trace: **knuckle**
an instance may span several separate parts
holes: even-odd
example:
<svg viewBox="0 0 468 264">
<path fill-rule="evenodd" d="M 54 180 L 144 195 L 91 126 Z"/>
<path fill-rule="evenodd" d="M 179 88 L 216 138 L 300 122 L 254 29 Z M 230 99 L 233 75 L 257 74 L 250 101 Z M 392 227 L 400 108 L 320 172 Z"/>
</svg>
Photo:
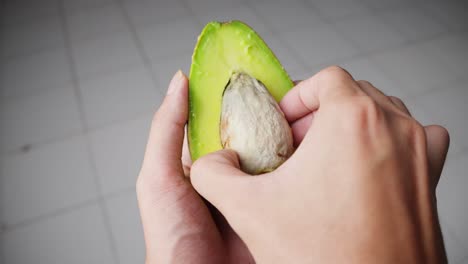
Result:
<svg viewBox="0 0 468 264">
<path fill-rule="evenodd" d="M 376 101 L 371 98 L 371 97 L 366 96 L 362 96 L 357 98 L 356 98 L 352 101 L 352 105 L 350 107 L 351 113 L 353 113 L 356 117 L 361 118 L 366 118 L 370 116 L 376 116 L 376 115 L 379 111 L 379 106 Z"/>
<path fill-rule="evenodd" d="M 137 192 L 143 192 L 151 183 L 152 182 L 148 181 L 148 177 L 146 177 L 141 174 L 137 177 L 136 184 L 136 188 Z"/>
<path fill-rule="evenodd" d="M 168 100 L 164 99 L 160 105 L 158 109 L 153 115 L 152 119 L 152 123 L 153 125 L 159 123 L 165 118 L 170 114 L 169 104 Z"/>
<path fill-rule="evenodd" d="M 404 105 L 404 103 L 399 97 L 393 96 L 389 96 L 389 97 L 391 100 L 392 101 L 397 104 L 402 105 Z"/>
<path fill-rule="evenodd" d="M 441 136 L 444 140 L 449 141 L 450 141 L 450 134 L 448 130 L 446 130 L 448 129 L 442 126 L 439 126 Z"/>
<path fill-rule="evenodd" d="M 361 131 L 365 127 L 369 126 L 374 125 L 378 122 L 381 117 L 381 110 L 378 104 L 372 98 L 365 96 L 360 96 L 346 102 L 344 112 L 348 113 L 346 119 L 346 129 L 351 130 L 357 130 Z"/>
<path fill-rule="evenodd" d="M 141 175 L 139 175 L 136 181 L 136 185 L 135 186 L 137 195 L 138 194 L 143 194 L 147 192 L 152 188 L 154 188 L 149 186 L 151 185 L 146 178 Z"/>
<path fill-rule="evenodd" d="M 200 166 L 204 161 L 204 158 L 202 157 L 200 158 L 199 158 L 195 161 L 193 163 L 191 167 L 190 174 L 192 180 L 199 174 Z"/>
<path fill-rule="evenodd" d="M 154 192 L 164 192 L 168 189 L 175 188 L 183 181 L 183 176 L 181 172 L 176 169 L 164 166 L 158 166 L 153 169 L 142 168 L 142 169 L 136 180 L 136 188 L 137 192 L 145 192 L 149 191 Z"/>
<path fill-rule="evenodd" d="M 135 186 L 137 193 L 141 191 L 143 184 L 141 174 L 137 177 L 136 181 Z"/>
<path fill-rule="evenodd" d="M 448 130 L 444 127 L 442 126 L 438 126 L 439 134 L 439 138 L 440 142 L 448 147 L 450 143 L 450 134 Z"/>
<path fill-rule="evenodd" d="M 380 117 L 381 109 L 380 105 L 374 100 L 372 98 L 368 97 L 366 98 L 365 107 L 366 109 L 369 117 L 371 117 L 375 119 L 377 119 Z"/>
<path fill-rule="evenodd" d="M 148 175 L 147 170 L 145 170 L 142 166 L 142 168 L 140 171 L 136 180 L 136 191 L 138 192 L 142 192 L 146 189 L 149 184 L 149 179 L 154 178 L 151 176 L 156 176 L 154 175 Z"/>
<path fill-rule="evenodd" d="M 154 125 L 158 123 L 159 123 L 159 122 L 161 119 L 161 114 L 162 116 L 160 109 L 158 110 L 153 114 L 152 121 L 152 125 Z"/>
<path fill-rule="evenodd" d="M 374 87 L 372 83 L 366 80 L 359 80 L 356 82 L 360 85 L 366 86 L 370 86 Z"/>
<path fill-rule="evenodd" d="M 330 66 L 320 71 L 318 74 L 322 79 L 331 79 L 347 77 L 349 76 L 349 73 L 344 69 L 339 66 L 335 65 L 331 66 Z"/>
<path fill-rule="evenodd" d="M 426 133 L 424 127 L 418 122 L 414 119 L 410 118 L 405 118 L 404 132 L 407 136 L 409 140 L 410 144 L 418 146 L 419 145 L 424 145 L 426 141 Z"/>
<path fill-rule="evenodd" d="M 397 102 L 402 103 L 404 102 L 398 97 L 394 96 L 388 96 L 393 100 Z"/>
<path fill-rule="evenodd" d="M 418 122 L 416 120 L 412 119 L 410 122 L 410 133 L 417 139 L 421 140 L 425 140 L 426 135 L 425 134 L 425 130 L 423 126 Z"/>
<path fill-rule="evenodd" d="M 200 175 L 204 167 L 209 163 L 211 158 L 209 157 L 212 156 L 208 154 L 197 159 L 192 165 L 190 171 L 190 177 L 192 181 L 192 184 L 195 180 L 196 182 L 199 175 Z"/>
</svg>

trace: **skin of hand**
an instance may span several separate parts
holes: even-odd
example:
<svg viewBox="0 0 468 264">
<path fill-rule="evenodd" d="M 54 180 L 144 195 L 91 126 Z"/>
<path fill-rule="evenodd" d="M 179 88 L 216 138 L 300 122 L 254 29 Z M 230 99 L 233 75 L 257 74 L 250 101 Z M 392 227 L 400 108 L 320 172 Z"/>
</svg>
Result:
<svg viewBox="0 0 468 264">
<path fill-rule="evenodd" d="M 244 263 L 254 263 L 252 256 L 243 242 L 227 223 L 223 216 L 213 207 L 204 201 L 194 189 L 186 176 L 190 171 L 191 161 L 186 142 L 184 148 L 184 129 L 188 115 L 188 80 L 182 72 L 178 71 L 172 79 L 166 96 L 161 106 L 154 116 L 143 162 L 137 181 L 136 188 L 146 246 L 146 263 Z"/>
<path fill-rule="evenodd" d="M 292 127 L 297 148 L 294 154 L 275 171 L 257 176 L 248 175 L 241 171 L 236 153 L 231 150 L 221 150 L 198 159 L 191 167 L 191 181 L 196 190 L 225 216 L 228 222 L 243 240 L 258 263 L 446 263 L 446 257 L 436 207 L 435 189 L 442 170 L 449 144 L 448 132 L 440 126 L 424 127 L 411 117 L 401 100 L 387 96 L 366 81 L 355 81 L 344 69 L 334 66 L 323 70 L 311 78 L 301 82 L 284 97 L 280 105 Z"/>
</svg>

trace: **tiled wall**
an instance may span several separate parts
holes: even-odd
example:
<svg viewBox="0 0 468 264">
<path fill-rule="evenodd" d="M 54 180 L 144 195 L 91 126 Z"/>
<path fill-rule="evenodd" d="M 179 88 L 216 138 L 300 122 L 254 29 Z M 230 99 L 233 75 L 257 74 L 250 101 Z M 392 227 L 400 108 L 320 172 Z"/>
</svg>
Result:
<svg viewBox="0 0 468 264">
<path fill-rule="evenodd" d="M 152 113 L 157 109 L 172 75 L 179 67 L 188 73 L 191 54 L 197 36 L 205 23 L 211 20 L 241 19 L 257 30 L 277 55 L 294 79 L 306 78 L 328 65 L 337 64 L 349 70 L 356 79 L 368 79 L 388 94 L 400 96 L 423 124 L 438 123 L 448 127 L 452 138 L 448 161 L 438 188 L 440 214 L 449 260 L 454 264 L 468 263 L 468 84 L 468 6 L 466 1 L 348 0 L 312 0 L 264 1 L 174 0 L 169 1 L 133 0 L 4 0 L 1 7 L 0 100 L 0 137 L 1 176 L 0 181 L 1 263 L 144 263 L 144 253 L 141 227 L 135 198 L 134 185 L 141 161 Z"/>
</svg>

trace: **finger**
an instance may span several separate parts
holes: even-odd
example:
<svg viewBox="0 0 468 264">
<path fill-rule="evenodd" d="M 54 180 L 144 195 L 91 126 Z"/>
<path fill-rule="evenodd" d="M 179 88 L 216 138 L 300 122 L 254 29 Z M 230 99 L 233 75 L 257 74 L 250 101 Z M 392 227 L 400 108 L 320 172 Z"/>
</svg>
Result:
<svg viewBox="0 0 468 264">
<path fill-rule="evenodd" d="M 182 154 L 182 164 L 185 176 L 188 177 L 190 176 L 190 170 L 192 163 L 192 161 L 189 149 L 187 133 L 187 131 L 185 128 L 184 143 L 183 141 Z"/>
<path fill-rule="evenodd" d="M 207 200 L 224 213 L 224 209 L 234 206 L 242 201 L 248 202 L 246 195 L 250 187 L 249 180 L 256 177 L 244 177 L 249 175 L 240 170 L 240 166 L 237 154 L 231 150 L 221 150 L 216 152 L 206 155 L 196 160 L 192 166 L 191 171 L 191 181 L 194 188 Z"/>
<path fill-rule="evenodd" d="M 427 148 L 429 165 L 431 181 L 435 190 L 438 183 L 445 161 L 449 146 L 450 137 L 448 131 L 444 127 L 436 125 L 425 126 L 426 137 L 427 139 Z"/>
<path fill-rule="evenodd" d="M 203 234 L 203 238 L 208 241 L 214 241 L 212 249 L 201 251 L 191 254 L 193 259 L 207 259 L 208 252 L 223 250 L 222 239 L 208 210 L 201 198 L 192 187 L 189 182 L 183 178 L 183 169 L 181 159 L 185 125 L 188 113 L 188 80 L 179 70 L 172 79 L 166 96 L 160 108 L 154 116 L 147 145 L 143 166 L 137 181 L 137 194 L 147 251 L 147 259 L 164 263 L 174 259 L 174 252 L 179 252 L 180 248 L 189 247 L 198 242 L 199 234 Z M 181 259 L 185 256 L 177 256 Z M 218 262 L 223 260 L 214 260 Z"/>
<path fill-rule="evenodd" d="M 304 80 L 295 80 L 293 81 L 294 85 L 298 85 L 299 83 L 303 81 Z"/>
<path fill-rule="evenodd" d="M 395 106 L 397 106 L 400 110 L 404 112 L 410 116 L 411 116 L 411 114 L 409 110 L 401 99 L 397 97 L 393 96 L 389 96 L 389 98 Z"/>
<path fill-rule="evenodd" d="M 171 80 L 167 94 L 159 109 L 154 116 L 147 145 L 143 164 L 143 168 L 156 169 L 162 165 L 166 168 L 174 169 L 181 168 L 182 147 L 184 136 L 184 127 L 187 120 L 188 112 L 188 81 L 185 75 L 179 70 Z"/>
<path fill-rule="evenodd" d="M 295 121 L 291 126 L 292 132 L 293 132 L 294 146 L 298 147 L 307 133 L 312 122 L 314 116 L 314 112 L 313 112 Z"/>
<path fill-rule="evenodd" d="M 381 91 L 374 86 L 369 82 L 365 80 L 359 80 L 357 82 L 363 91 L 369 96 L 381 105 L 389 105 L 391 102 L 390 98 L 389 98 Z"/>
<path fill-rule="evenodd" d="M 341 96 L 349 96 L 361 93 L 361 90 L 350 74 L 343 69 L 337 66 L 332 66 L 321 71 L 312 77 L 297 84 L 292 90 L 288 92 L 280 102 L 280 106 L 286 117 L 289 122 L 292 122 L 318 109 L 320 104 L 328 100 Z"/>
<path fill-rule="evenodd" d="M 220 232 L 224 242 L 227 250 L 226 255 L 226 261 L 223 263 L 256 263 L 252 255 L 244 241 L 240 237 L 228 222 L 226 218 L 214 207 L 214 211 L 213 217 Z"/>
</svg>

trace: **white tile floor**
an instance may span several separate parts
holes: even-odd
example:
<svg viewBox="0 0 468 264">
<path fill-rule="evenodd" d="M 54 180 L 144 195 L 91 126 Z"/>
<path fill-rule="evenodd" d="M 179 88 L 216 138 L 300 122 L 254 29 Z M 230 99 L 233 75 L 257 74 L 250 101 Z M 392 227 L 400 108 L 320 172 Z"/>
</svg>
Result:
<svg viewBox="0 0 468 264">
<path fill-rule="evenodd" d="M 158 107 L 171 75 L 180 67 L 188 74 L 191 52 L 203 24 L 213 19 L 242 19 L 258 30 L 284 63 L 293 78 L 306 78 L 325 65 L 338 64 L 348 69 L 358 79 L 368 79 L 387 93 L 403 98 L 416 117 L 424 123 L 442 123 L 452 134 L 451 150 L 438 190 L 440 216 L 450 262 L 455 264 L 468 263 L 468 122 L 468 76 L 468 5 L 466 1 L 378 0 L 296 0 L 292 1 L 216 0 L 159 0 L 5 0 L 1 2 L 0 73 L 0 169 L 0 263 L 143 263 L 144 255 L 141 227 L 135 200 L 134 184 L 142 156 L 152 112 Z"/>
</svg>

